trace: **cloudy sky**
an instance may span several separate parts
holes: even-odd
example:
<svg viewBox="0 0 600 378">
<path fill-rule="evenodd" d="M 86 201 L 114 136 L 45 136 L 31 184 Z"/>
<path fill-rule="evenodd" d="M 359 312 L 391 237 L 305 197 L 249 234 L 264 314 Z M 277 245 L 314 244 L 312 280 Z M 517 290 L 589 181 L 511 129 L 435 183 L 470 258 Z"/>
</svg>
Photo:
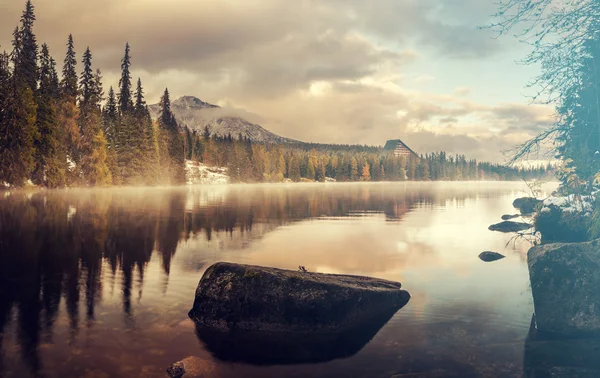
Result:
<svg viewBox="0 0 600 378">
<path fill-rule="evenodd" d="M 387 139 L 401 138 L 419 153 L 442 150 L 497 162 L 505 161 L 503 151 L 533 135 L 552 120 L 552 108 L 529 104 L 527 82 L 538 73 L 538 67 L 520 65 L 515 62 L 526 54 L 527 48 L 511 38 L 495 39 L 492 32 L 476 28 L 488 22 L 495 9 L 495 0 L 112 0 L 34 0 L 37 18 L 35 29 L 39 42 L 47 42 L 57 61 L 62 62 L 68 33 L 73 33 L 79 58 L 87 45 L 92 49 L 95 67 L 103 69 L 106 87 L 116 86 L 125 43 L 129 41 L 132 51 L 133 75 L 142 78 L 149 103 L 157 102 L 164 88 L 168 87 L 173 97 L 189 95 L 247 114 L 247 118 L 282 136 L 313 142 L 383 145 Z M 9 50 L 11 34 L 22 12 L 25 0 L 0 0 L 0 48 Z"/>
</svg>

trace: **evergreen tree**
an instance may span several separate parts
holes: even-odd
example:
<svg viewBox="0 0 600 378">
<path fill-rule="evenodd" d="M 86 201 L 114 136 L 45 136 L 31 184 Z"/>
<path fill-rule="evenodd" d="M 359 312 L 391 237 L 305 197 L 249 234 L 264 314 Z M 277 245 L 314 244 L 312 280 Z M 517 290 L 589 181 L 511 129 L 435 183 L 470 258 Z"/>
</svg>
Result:
<svg viewBox="0 0 600 378">
<path fill-rule="evenodd" d="M 83 71 L 80 79 L 79 88 L 80 97 L 79 106 L 80 111 L 78 121 L 82 136 L 81 151 L 81 171 L 84 182 L 93 185 L 105 185 L 111 183 L 112 179 L 107 164 L 107 143 L 102 130 L 102 117 L 100 104 L 103 99 L 103 93 L 101 79 L 101 73 L 98 71 L 94 72 L 92 68 L 92 55 L 88 46 L 83 56 Z"/>
<path fill-rule="evenodd" d="M 35 164 L 34 157 L 35 151 L 34 142 L 37 138 L 36 119 L 36 105 L 34 99 L 34 94 L 28 83 L 27 69 L 20 66 L 22 60 L 28 57 L 23 53 L 22 38 L 24 34 L 17 28 L 14 33 L 12 59 L 13 73 L 6 84 L 2 124 L 0 122 L 0 180 L 15 186 L 23 186 L 29 178 Z M 2 68 L 3 74 L 5 82 L 7 68 Z M 32 9 L 29 4 L 25 12 L 27 15 L 27 9 Z M 30 17 L 24 15 L 25 20 Z"/>
<path fill-rule="evenodd" d="M 136 121 L 136 117 L 131 88 L 131 76 L 130 69 L 131 65 L 130 50 L 128 42 L 125 48 L 125 54 L 121 62 L 121 77 L 119 81 L 118 107 L 119 111 L 119 117 L 116 149 L 118 161 L 119 173 L 120 178 L 124 184 L 140 184 L 140 175 L 143 170 L 139 147 L 140 137 L 140 128 Z"/>
<path fill-rule="evenodd" d="M 182 137 L 175 117 L 171 110 L 170 98 L 168 89 L 166 89 L 160 101 L 161 112 L 159 118 L 159 124 L 164 136 L 168 152 L 168 156 L 163 161 L 163 166 L 167 167 L 170 174 L 171 181 L 174 183 L 181 183 L 185 182 L 185 172 L 184 168 L 185 162 L 184 141 Z"/>
<path fill-rule="evenodd" d="M 20 48 L 16 51 L 17 55 L 14 70 L 14 75 L 19 82 L 19 85 L 27 85 L 34 93 L 37 89 L 38 77 L 38 66 L 37 62 L 38 56 L 38 47 L 36 37 L 33 31 L 33 26 L 36 19 L 34 12 L 34 7 L 30 0 L 28 0 L 24 11 L 21 18 L 21 27 L 19 30 Z"/>
<path fill-rule="evenodd" d="M 80 99 L 79 104 L 83 114 L 84 112 L 91 110 L 90 105 L 93 100 L 95 82 L 94 73 L 92 69 L 92 56 L 89 46 L 84 53 L 83 58 L 83 71 L 80 78 L 79 85 L 79 89 Z"/>
<path fill-rule="evenodd" d="M 141 176 L 137 178 L 138 183 L 153 184 L 159 182 L 158 169 L 158 153 L 156 144 L 154 128 L 150 114 L 145 101 L 141 79 L 138 78 L 135 94 L 135 105 L 134 109 L 135 115 L 135 128 L 132 130 L 133 134 L 132 146 L 135 155 L 133 165 L 140 167 Z"/>
<path fill-rule="evenodd" d="M 119 110 L 122 114 L 129 112 L 133 109 L 133 105 L 131 89 L 131 82 L 130 65 L 131 67 L 130 48 L 127 42 L 125 49 L 125 54 L 121 62 L 121 68 L 122 72 L 121 77 L 119 81 L 119 87 L 120 91 L 118 96 L 118 100 Z"/>
<path fill-rule="evenodd" d="M 36 141 L 36 165 L 32 178 L 34 183 L 52 188 L 65 186 L 66 181 L 66 171 L 64 151 L 61 145 L 61 141 L 57 113 L 57 107 L 56 103 L 57 99 L 58 86 L 55 65 L 51 59 L 47 45 L 43 43 L 40 58 L 40 78 L 39 89 L 36 97 L 37 109 L 37 120 L 38 137 Z"/>
<path fill-rule="evenodd" d="M 78 97 L 78 78 L 76 70 L 77 61 L 72 35 L 68 35 L 67 50 L 64 61 L 62 71 L 62 78 L 60 82 L 60 89 L 61 93 L 60 100 L 58 104 L 58 117 L 61 128 L 60 132 L 61 142 L 65 157 L 64 164 L 67 174 L 67 183 L 72 184 L 76 183 L 79 176 L 77 166 L 80 158 L 81 138 L 80 130 L 77 121 L 79 117 L 79 111 L 76 105 Z"/>
<path fill-rule="evenodd" d="M 115 94 L 111 85 L 108 94 L 108 98 L 102 114 L 102 127 L 105 138 L 107 142 L 107 165 L 110 171 L 113 182 L 117 185 L 121 184 L 121 181 L 118 168 L 117 145 L 118 124 L 119 126 L 117 103 Z"/>
<path fill-rule="evenodd" d="M 62 72 L 61 90 L 65 98 L 70 99 L 74 103 L 76 102 L 78 95 L 78 79 L 76 69 L 77 60 L 76 59 L 76 54 L 74 48 L 74 44 L 72 35 L 70 34 L 68 38 L 67 47 L 67 52 L 64 61 Z"/>
</svg>

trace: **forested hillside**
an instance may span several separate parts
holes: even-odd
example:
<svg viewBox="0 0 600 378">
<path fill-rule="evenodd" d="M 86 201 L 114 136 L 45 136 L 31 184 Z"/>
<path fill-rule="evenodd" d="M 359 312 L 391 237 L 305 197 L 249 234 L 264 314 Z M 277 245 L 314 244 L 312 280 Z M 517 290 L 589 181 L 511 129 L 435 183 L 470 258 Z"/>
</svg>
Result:
<svg viewBox="0 0 600 378">
<path fill-rule="evenodd" d="M 393 157 L 378 147 L 329 145 L 322 144 L 253 142 L 241 135 L 213 135 L 209 125 L 200 131 L 193 131 L 178 122 L 172 110 L 168 88 L 164 92 L 154 121 L 146 103 L 141 79 L 134 80 L 131 75 L 132 57 L 130 46 L 126 43 L 121 65 L 121 76 L 115 91 L 112 85 L 105 91 L 101 70 L 94 66 L 92 50 L 87 46 L 78 62 L 74 39 L 70 34 L 66 40 L 67 50 L 59 77 L 57 65 L 48 45 L 39 43 L 33 29 L 36 19 L 33 3 L 28 0 L 19 24 L 14 30 L 11 51 L 0 54 L 0 186 L 18 187 L 31 184 L 43 187 L 180 184 L 185 182 L 185 160 L 195 160 L 211 165 L 228 167 L 232 182 L 268 182 L 312 180 L 324 181 L 327 176 L 339 181 L 422 180 L 510 180 L 535 178 L 545 174 L 547 169 L 519 169 L 469 160 L 464 156 L 447 156 L 443 152 L 408 158 Z"/>
</svg>

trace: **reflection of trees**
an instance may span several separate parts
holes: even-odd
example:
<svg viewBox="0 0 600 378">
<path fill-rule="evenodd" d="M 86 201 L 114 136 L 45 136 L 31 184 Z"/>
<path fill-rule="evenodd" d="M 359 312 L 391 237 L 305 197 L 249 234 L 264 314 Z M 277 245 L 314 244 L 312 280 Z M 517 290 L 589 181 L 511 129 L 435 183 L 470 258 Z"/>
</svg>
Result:
<svg viewBox="0 0 600 378">
<path fill-rule="evenodd" d="M 271 230 L 280 225 L 313 217 L 343 217 L 363 213 L 381 213 L 391 220 L 400 218 L 419 204 L 430 205 L 438 202 L 435 195 L 426 191 L 386 192 L 383 188 L 360 185 L 289 187 L 230 187 L 219 197 L 202 202 L 208 189 L 73 190 L 40 192 L 33 194 L 13 193 L 0 201 L 0 348 L 3 341 L 3 329 L 11 327 L 17 331 L 23 361 L 34 374 L 42 370 L 38 346 L 43 342 L 52 342 L 54 325 L 59 315 L 60 301 L 64 302 L 70 329 L 70 341 L 75 343 L 81 324 L 91 328 L 96 320 L 95 309 L 102 300 L 103 284 L 108 285 L 106 279 L 120 275 L 122 307 L 126 325 L 133 321 L 132 290 L 135 285 L 142 295 L 145 271 L 155 250 L 158 255 L 167 279 L 180 241 L 201 233 L 209 240 L 214 232 L 229 232 L 232 238 L 251 233 L 255 224 L 269 225 L 261 229 Z M 0 353 L 0 374 L 3 369 Z"/>
</svg>

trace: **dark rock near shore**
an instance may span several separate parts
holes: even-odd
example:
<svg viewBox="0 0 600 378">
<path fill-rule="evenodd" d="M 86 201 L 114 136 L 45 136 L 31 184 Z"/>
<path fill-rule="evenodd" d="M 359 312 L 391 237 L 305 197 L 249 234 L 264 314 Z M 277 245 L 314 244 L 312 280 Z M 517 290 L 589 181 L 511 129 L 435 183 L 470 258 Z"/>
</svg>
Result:
<svg viewBox="0 0 600 378">
<path fill-rule="evenodd" d="M 531 197 L 524 197 L 515 199 L 512 206 L 520 210 L 521 214 L 530 214 L 535 212 L 539 204 L 540 204 L 544 201 Z"/>
<path fill-rule="evenodd" d="M 554 205 L 548 205 L 541 210 L 537 215 L 535 219 L 535 224 L 536 230 L 540 232 L 543 243 L 570 242 L 581 242 L 588 241 L 588 233 L 591 226 L 591 218 L 588 214 L 580 212 L 563 211 L 561 207 Z"/>
<path fill-rule="evenodd" d="M 512 215 L 506 214 L 501 217 L 502 220 L 509 220 L 517 218 L 521 216 L 520 214 L 516 214 Z"/>
<path fill-rule="evenodd" d="M 400 283 L 374 278 L 356 276 L 327 274 L 293 271 L 264 267 L 226 263 L 216 263 L 207 269 L 200 282 L 196 291 L 194 305 L 188 316 L 199 326 L 219 331 L 232 331 L 232 330 L 268 332 L 287 334 L 305 334 L 313 336 L 320 333 L 342 332 L 382 314 L 397 310 L 408 302 L 410 294 L 402 289 Z"/>
<path fill-rule="evenodd" d="M 562 244 L 545 244 L 531 248 L 528 253 L 528 262 L 532 292 L 538 329 L 547 332 L 566 335 L 600 335 L 600 239 L 591 242 Z"/>
<path fill-rule="evenodd" d="M 508 221 L 504 221 L 499 223 L 489 226 L 489 230 L 493 231 L 506 232 L 518 232 L 526 230 L 532 227 L 530 224 L 521 222 Z"/>
<path fill-rule="evenodd" d="M 485 251 L 480 254 L 479 257 L 482 261 L 487 262 L 491 262 L 499 260 L 505 258 L 505 256 L 497 252 Z"/>
</svg>

